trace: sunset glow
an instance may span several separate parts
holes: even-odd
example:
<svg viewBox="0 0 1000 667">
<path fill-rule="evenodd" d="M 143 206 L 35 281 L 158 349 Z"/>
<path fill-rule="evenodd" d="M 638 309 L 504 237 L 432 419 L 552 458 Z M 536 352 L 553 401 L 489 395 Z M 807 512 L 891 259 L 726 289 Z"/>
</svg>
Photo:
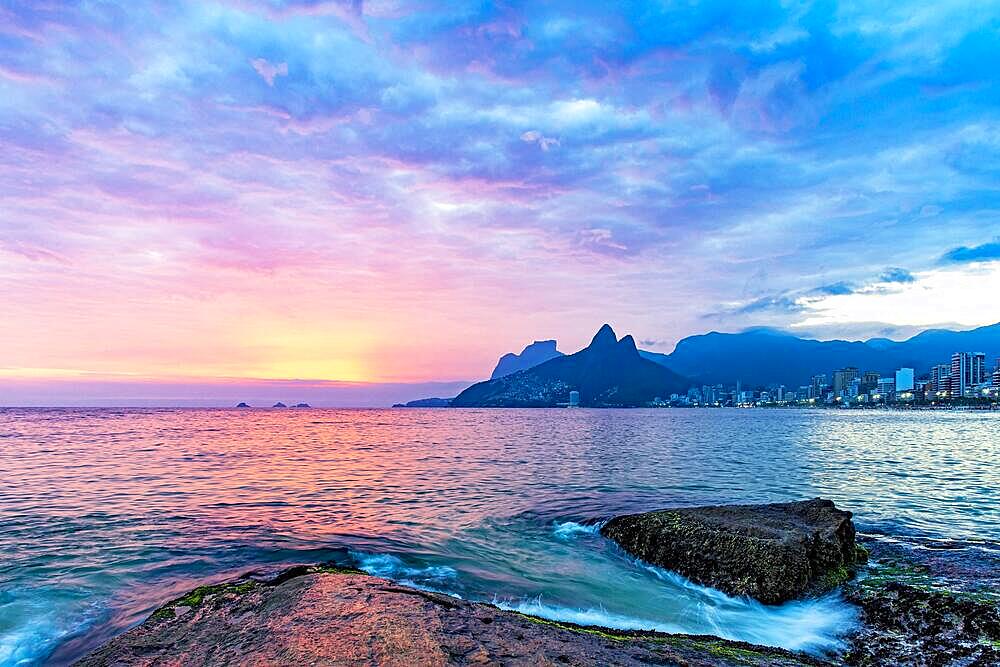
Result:
<svg viewBox="0 0 1000 667">
<path fill-rule="evenodd" d="M 683 335 L 765 324 L 820 336 L 906 336 L 914 325 L 974 326 L 1000 320 L 995 299 L 967 309 L 952 294 L 997 294 L 998 122 L 995 27 L 981 27 L 982 3 L 942 2 L 913 13 L 900 3 L 794 9 L 766 2 L 721 14 L 715 5 L 637 5 L 626 9 L 490 7 L 464 3 L 230 1 L 100 4 L 5 3 L 0 10 L 0 377 L 272 378 L 380 382 L 459 381 L 484 377 L 500 354 L 545 336 L 578 350 L 602 321 L 612 321 L 654 351 L 668 352 Z M 911 309 L 930 282 L 945 308 Z M 872 290 L 893 270 L 900 289 Z"/>
</svg>

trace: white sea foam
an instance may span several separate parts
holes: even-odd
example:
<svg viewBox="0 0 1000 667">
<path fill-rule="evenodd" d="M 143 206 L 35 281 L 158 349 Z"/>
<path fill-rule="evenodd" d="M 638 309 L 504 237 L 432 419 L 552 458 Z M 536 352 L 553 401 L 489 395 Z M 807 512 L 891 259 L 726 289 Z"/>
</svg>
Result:
<svg viewBox="0 0 1000 667">
<path fill-rule="evenodd" d="M 422 581 L 437 581 L 442 582 L 456 579 L 457 573 L 454 568 L 442 565 L 437 565 L 422 567 L 414 567 L 408 566 L 399 558 L 390 554 L 370 554 L 358 552 L 351 552 L 358 561 L 360 569 L 372 575 L 397 580 Z"/>
<path fill-rule="evenodd" d="M 624 630 L 653 630 L 668 633 L 706 633 L 729 639 L 816 653 L 842 648 L 842 642 L 835 638 L 856 623 L 856 616 L 842 601 L 832 598 L 823 598 L 789 603 L 779 606 L 766 606 L 751 601 L 731 599 L 739 609 L 716 609 L 700 605 L 695 615 L 687 615 L 681 623 L 658 621 L 612 612 L 602 608 L 576 608 L 544 603 L 540 597 L 521 601 L 493 601 L 500 608 L 537 616 L 548 620 L 568 622 L 586 626 L 598 626 Z"/>
<path fill-rule="evenodd" d="M 568 540 L 580 534 L 597 534 L 603 524 L 602 523 L 586 524 L 582 524 L 571 521 L 564 522 L 553 522 L 553 534 L 559 539 L 564 540 Z"/>
<path fill-rule="evenodd" d="M 80 630 L 92 622 L 96 610 L 92 604 L 81 604 L 79 594 L 63 590 L 30 589 L 14 592 L 0 592 L 0 665 L 23 666 L 41 663 L 63 638 Z"/>
</svg>

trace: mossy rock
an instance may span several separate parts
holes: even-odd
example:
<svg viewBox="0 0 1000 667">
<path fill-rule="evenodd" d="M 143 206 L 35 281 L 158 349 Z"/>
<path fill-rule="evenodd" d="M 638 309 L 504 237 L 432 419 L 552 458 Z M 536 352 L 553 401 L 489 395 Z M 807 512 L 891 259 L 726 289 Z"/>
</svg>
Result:
<svg viewBox="0 0 1000 667">
<path fill-rule="evenodd" d="M 199 586 L 179 597 L 166 603 L 152 613 L 150 619 L 170 619 L 176 617 L 179 611 L 185 608 L 189 610 L 197 609 L 210 600 L 218 598 L 230 599 L 258 591 L 266 587 L 274 587 L 294 578 L 310 574 L 366 574 L 362 571 L 352 567 L 345 567 L 330 563 L 314 565 L 302 565 L 294 566 L 282 571 L 271 579 L 261 580 L 245 577 L 235 581 Z"/>
<path fill-rule="evenodd" d="M 765 603 L 775 604 L 806 595 L 830 590 L 848 581 L 853 576 L 856 566 L 867 557 L 855 544 L 855 530 L 851 513 L 837 509 L 832 501 L 817 498 L 808 501 L 759 505 L 735 505 L 672 509 L 618 517 L 608 522 L 600 531 L 631 554 L 647 562 L 679 573 L 698 583 L 719 589 L 729 594 L 750 596 Z"/>
</svg>

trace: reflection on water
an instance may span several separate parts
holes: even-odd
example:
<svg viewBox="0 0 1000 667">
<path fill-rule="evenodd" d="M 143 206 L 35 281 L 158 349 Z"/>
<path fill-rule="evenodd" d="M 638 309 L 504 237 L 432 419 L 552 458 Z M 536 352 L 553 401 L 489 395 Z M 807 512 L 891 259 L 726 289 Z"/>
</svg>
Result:
<svg viewBox="0 0 1000 667">
<path fill-rule="evenodd" d="M 904 540 L 938 541 L 995 554 L 1000 523 L 994 492 L 1000 479 L 1000 414 L 981 414 L 736 410 L 250 410 L 127 410 L 0 410 L 0 637 L 0 663 L 37 662 L 58 646 L 52 660 L 63 662 L 140 619 L 160 602 L 198 582 L 263 566 L 331 559 L 359 564 L 370 571 L 438 590 L 572 621 L 714 634 L 797 648 L 826 648 L 851 621 L 850 610 L 834 597 L 771 608 L 725 596 L 632 561 L 596 533 L 592 524 L 615 514 L 678 504 L 776 501 L 822 495 L 853 511 L 862 530 Z"/>
</svg>

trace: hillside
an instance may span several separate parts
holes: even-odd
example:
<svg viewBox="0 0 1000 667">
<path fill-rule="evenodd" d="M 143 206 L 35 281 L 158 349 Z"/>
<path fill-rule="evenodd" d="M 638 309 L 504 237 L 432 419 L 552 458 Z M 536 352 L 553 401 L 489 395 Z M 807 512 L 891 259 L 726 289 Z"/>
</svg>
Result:
<svg viewBox="0 0 1000 667">
<path fill-rule="evenodd" d="M 580 391 L 580 405 L 594 407 L 629 407 L 645 405 L 657 398 L 686 391 L 691 382 L 657 363 L 642 358 L 631 336 L 625 336 L 619 341 L 610 326 L 605 324 L 597 333 L 588 347 L 574 354 L 558 357 L 526 370 L 473 385 L 458 395 L 452 402 L 453 407 L 551 407 L 568 402 L 570 390 Z"/>
</svg>

